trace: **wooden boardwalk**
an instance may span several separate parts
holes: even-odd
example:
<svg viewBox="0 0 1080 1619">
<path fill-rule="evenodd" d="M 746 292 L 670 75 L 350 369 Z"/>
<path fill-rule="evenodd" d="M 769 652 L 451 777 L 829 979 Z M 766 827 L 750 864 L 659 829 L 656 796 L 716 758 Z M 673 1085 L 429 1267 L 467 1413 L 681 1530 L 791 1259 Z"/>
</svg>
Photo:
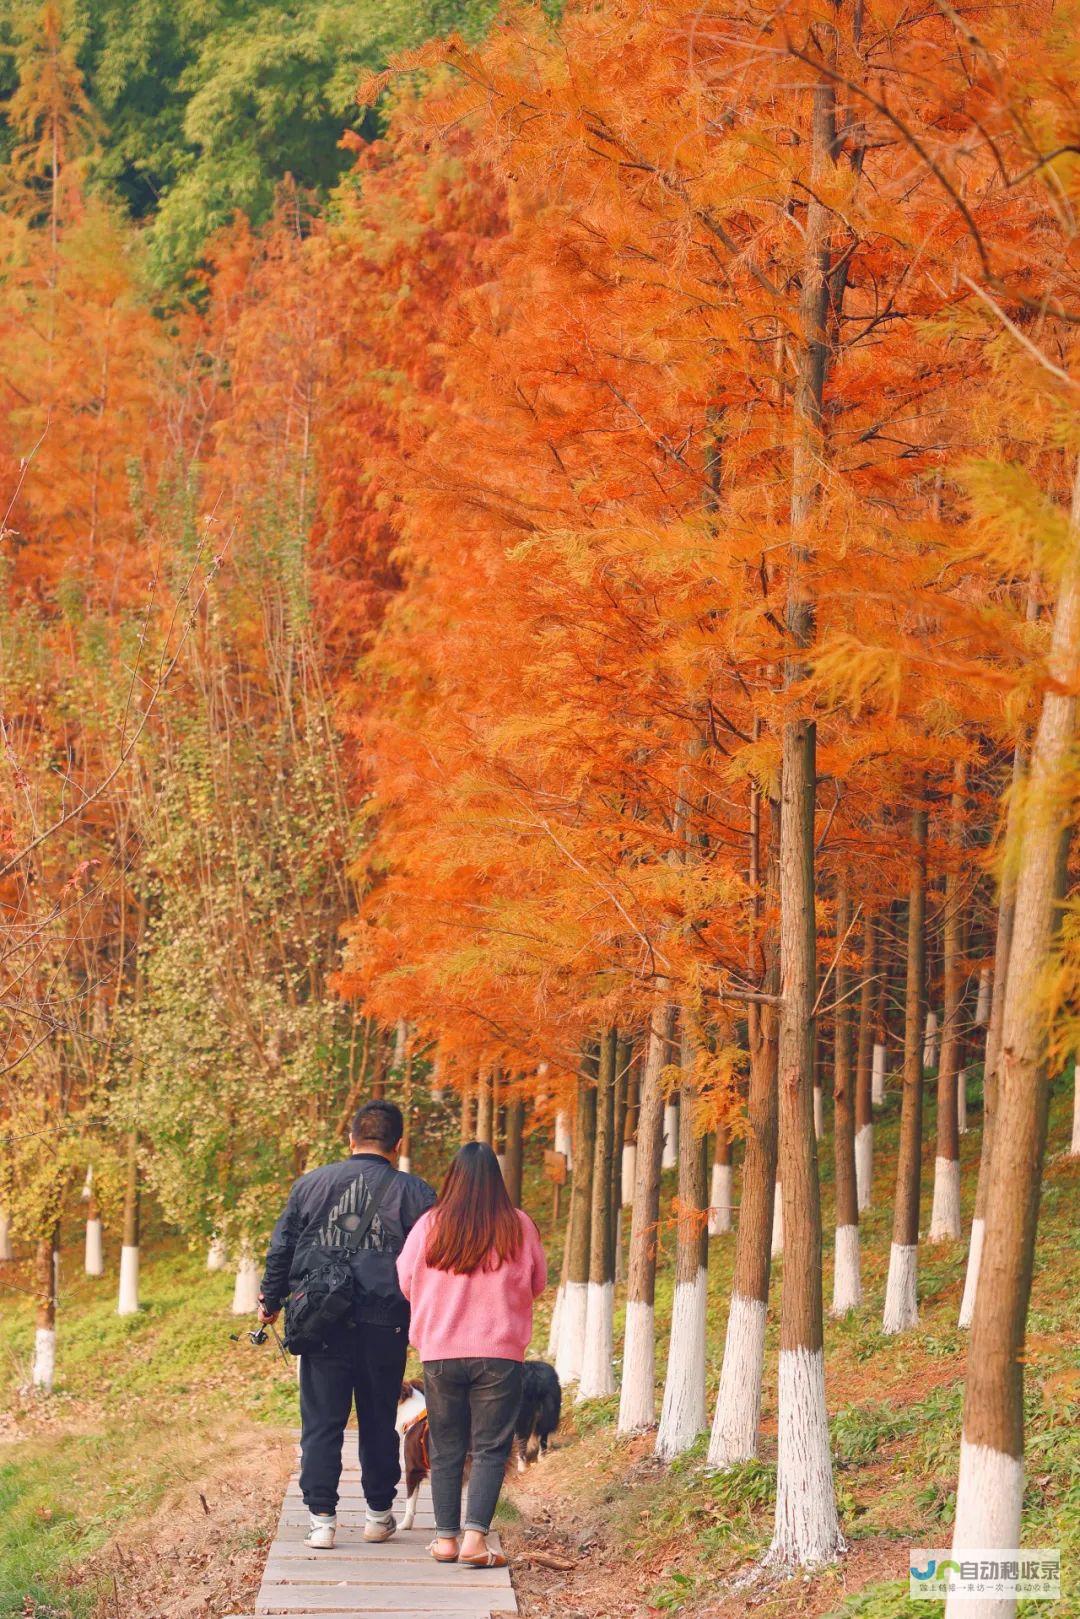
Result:
<svg viewBox="0 0 1080 1619">
<path fill-rule="evenodd" d="M 434 1521 L 429 1488 L 424 1485 L 413 1529 L 377 1546 L 363 1542 L 364 1510 L 354 1428 L 346 1434 L 335 1549 L 317 1552 L 303 1545 L 308 1521 L 296 1473 L 289 1481 L 275 1538 L 270 1548 L 254 1615 L 230 1616 L 234 1619 L 253 1619 L 257 1616 L 284 1615 L 297 1619 L 331 1616 L 340 1619 L 487 1619 L 491 1616 L 518 1612 L 508 1569 L 481 1571 L 434 1563 L 425 1549 L 433 1537 Z M 394 1510 L 400 1524 L 405 1502 L 399 1497 Z M 497 1549 L 499 1539 L 492 1535 L 489 1543 Z"/>
</svg>

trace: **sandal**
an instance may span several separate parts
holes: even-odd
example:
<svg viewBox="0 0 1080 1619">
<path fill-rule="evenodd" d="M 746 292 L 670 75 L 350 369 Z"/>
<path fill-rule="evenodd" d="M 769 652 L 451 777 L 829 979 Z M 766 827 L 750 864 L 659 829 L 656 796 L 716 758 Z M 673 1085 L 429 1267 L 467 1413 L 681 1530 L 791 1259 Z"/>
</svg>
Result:
<svg viewBox="0 0 1080 1619">
<path fill-rule="evenodd" d="M 456 1563 L 459 1559 L 459 1553 L 456 1552 L 452 1554 L 439 1553 L 436 1549 L 438 1542 L 438 1537 L 429 1544 L 427 1549 L 433 1561 L 437 1563 L 444 1564 Z"/>
<path fill-rule="evenodd" d="M 479 1556 L 469 1557 L 459 1555 L 458 1560 L 460 1564 L 471 1568 L 488 1569 L 508 1568 L 508 1559 L 502 1554 L 489 1550 Z"/>
</svg>

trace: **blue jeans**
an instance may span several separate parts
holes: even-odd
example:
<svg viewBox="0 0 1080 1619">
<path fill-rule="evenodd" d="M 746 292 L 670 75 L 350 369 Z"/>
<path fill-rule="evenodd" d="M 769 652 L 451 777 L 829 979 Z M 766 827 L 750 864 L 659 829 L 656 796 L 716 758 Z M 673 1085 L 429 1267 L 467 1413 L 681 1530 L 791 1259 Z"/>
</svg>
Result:
<svg viewBox="0 0 1080 1619">
<path fill-rule="evenodd" d="M 472 1455 L 464 1529 L 487 1534 L 497 1504 L 514 1435 L 521 1398 L 522 1362 L 499 1358 L 468 1358 L 424 1362 L 424 1383 L 429 1429 L 432 1492 L 437 1535 L 455 1538 L 461 1531 L 461 1499 L 466 1455 Z"/>
</svg>

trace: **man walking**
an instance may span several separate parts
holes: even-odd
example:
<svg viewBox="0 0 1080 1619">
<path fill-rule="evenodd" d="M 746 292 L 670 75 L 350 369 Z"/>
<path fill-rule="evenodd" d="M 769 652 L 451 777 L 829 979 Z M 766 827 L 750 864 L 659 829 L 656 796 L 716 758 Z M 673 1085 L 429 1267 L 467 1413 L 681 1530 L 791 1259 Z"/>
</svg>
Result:
<svg viewBox="0 0 1080 1619">
<path fill-rule="evenodd" d="M 360 1108 L 350 1124 L 350 1157 L 310 1171 L 295 1182 L 271 1237 L 260 1295 L 259 1316 L 267 1324 L 275 1320 L 287 1296 L 327 1257 L 347 1260 L 353 1295 L 345 1317 L 300 1357 L 301 1489 L 310 1515 L 306 1545 L 327 1550 L 334 1544 L 344 1430 L 354 1401 L 357 1415 L 362 1483 L 366 1504 L 365 1541 L 387 1541 L 397 1528 L 391 1509 L 400 1478 L 399 1442 L 395 1424 L 408 1347 L 409 1307 L 397 1283 L 396 1260 L 412 1227 L 437 1199 L 429 1184 L 396 1168 L 404 1129 L 401 1109 L 386 1100 L 372 1100 Z"/>
</svg>

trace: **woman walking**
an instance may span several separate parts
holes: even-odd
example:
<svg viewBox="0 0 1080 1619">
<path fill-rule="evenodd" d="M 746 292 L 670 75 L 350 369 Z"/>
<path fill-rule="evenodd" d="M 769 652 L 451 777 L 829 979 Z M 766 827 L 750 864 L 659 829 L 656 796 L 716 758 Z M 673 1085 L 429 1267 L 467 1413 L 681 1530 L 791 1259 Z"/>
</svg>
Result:
<svg viewBox="0 0 1080 1619">
<path fill-rule="evenodd" d="M 437 1534 L 429 1549 L 434 1560 L 483 1568 L 506 1567 L 506 1558 L 488 1549 L 487 1538 L 512 1444 L 521 1395 L 522 1365 L 532 1331 L 532 1302 L 546 1287 L 546 1260 L 535 1224 L 508 1196 L 495 1153 L 483 1142 L 465 1144 L 449 1169 L 438 1204 L 415 1224 L 398 1259 L 399 1284 L 412 1309 L 410 1337 L 422 1360 L 430 1440 L 431 1483 Z M 461 1502 L 466 1455 L 472 1458 L 463 1537 Z"/>
</svg>

